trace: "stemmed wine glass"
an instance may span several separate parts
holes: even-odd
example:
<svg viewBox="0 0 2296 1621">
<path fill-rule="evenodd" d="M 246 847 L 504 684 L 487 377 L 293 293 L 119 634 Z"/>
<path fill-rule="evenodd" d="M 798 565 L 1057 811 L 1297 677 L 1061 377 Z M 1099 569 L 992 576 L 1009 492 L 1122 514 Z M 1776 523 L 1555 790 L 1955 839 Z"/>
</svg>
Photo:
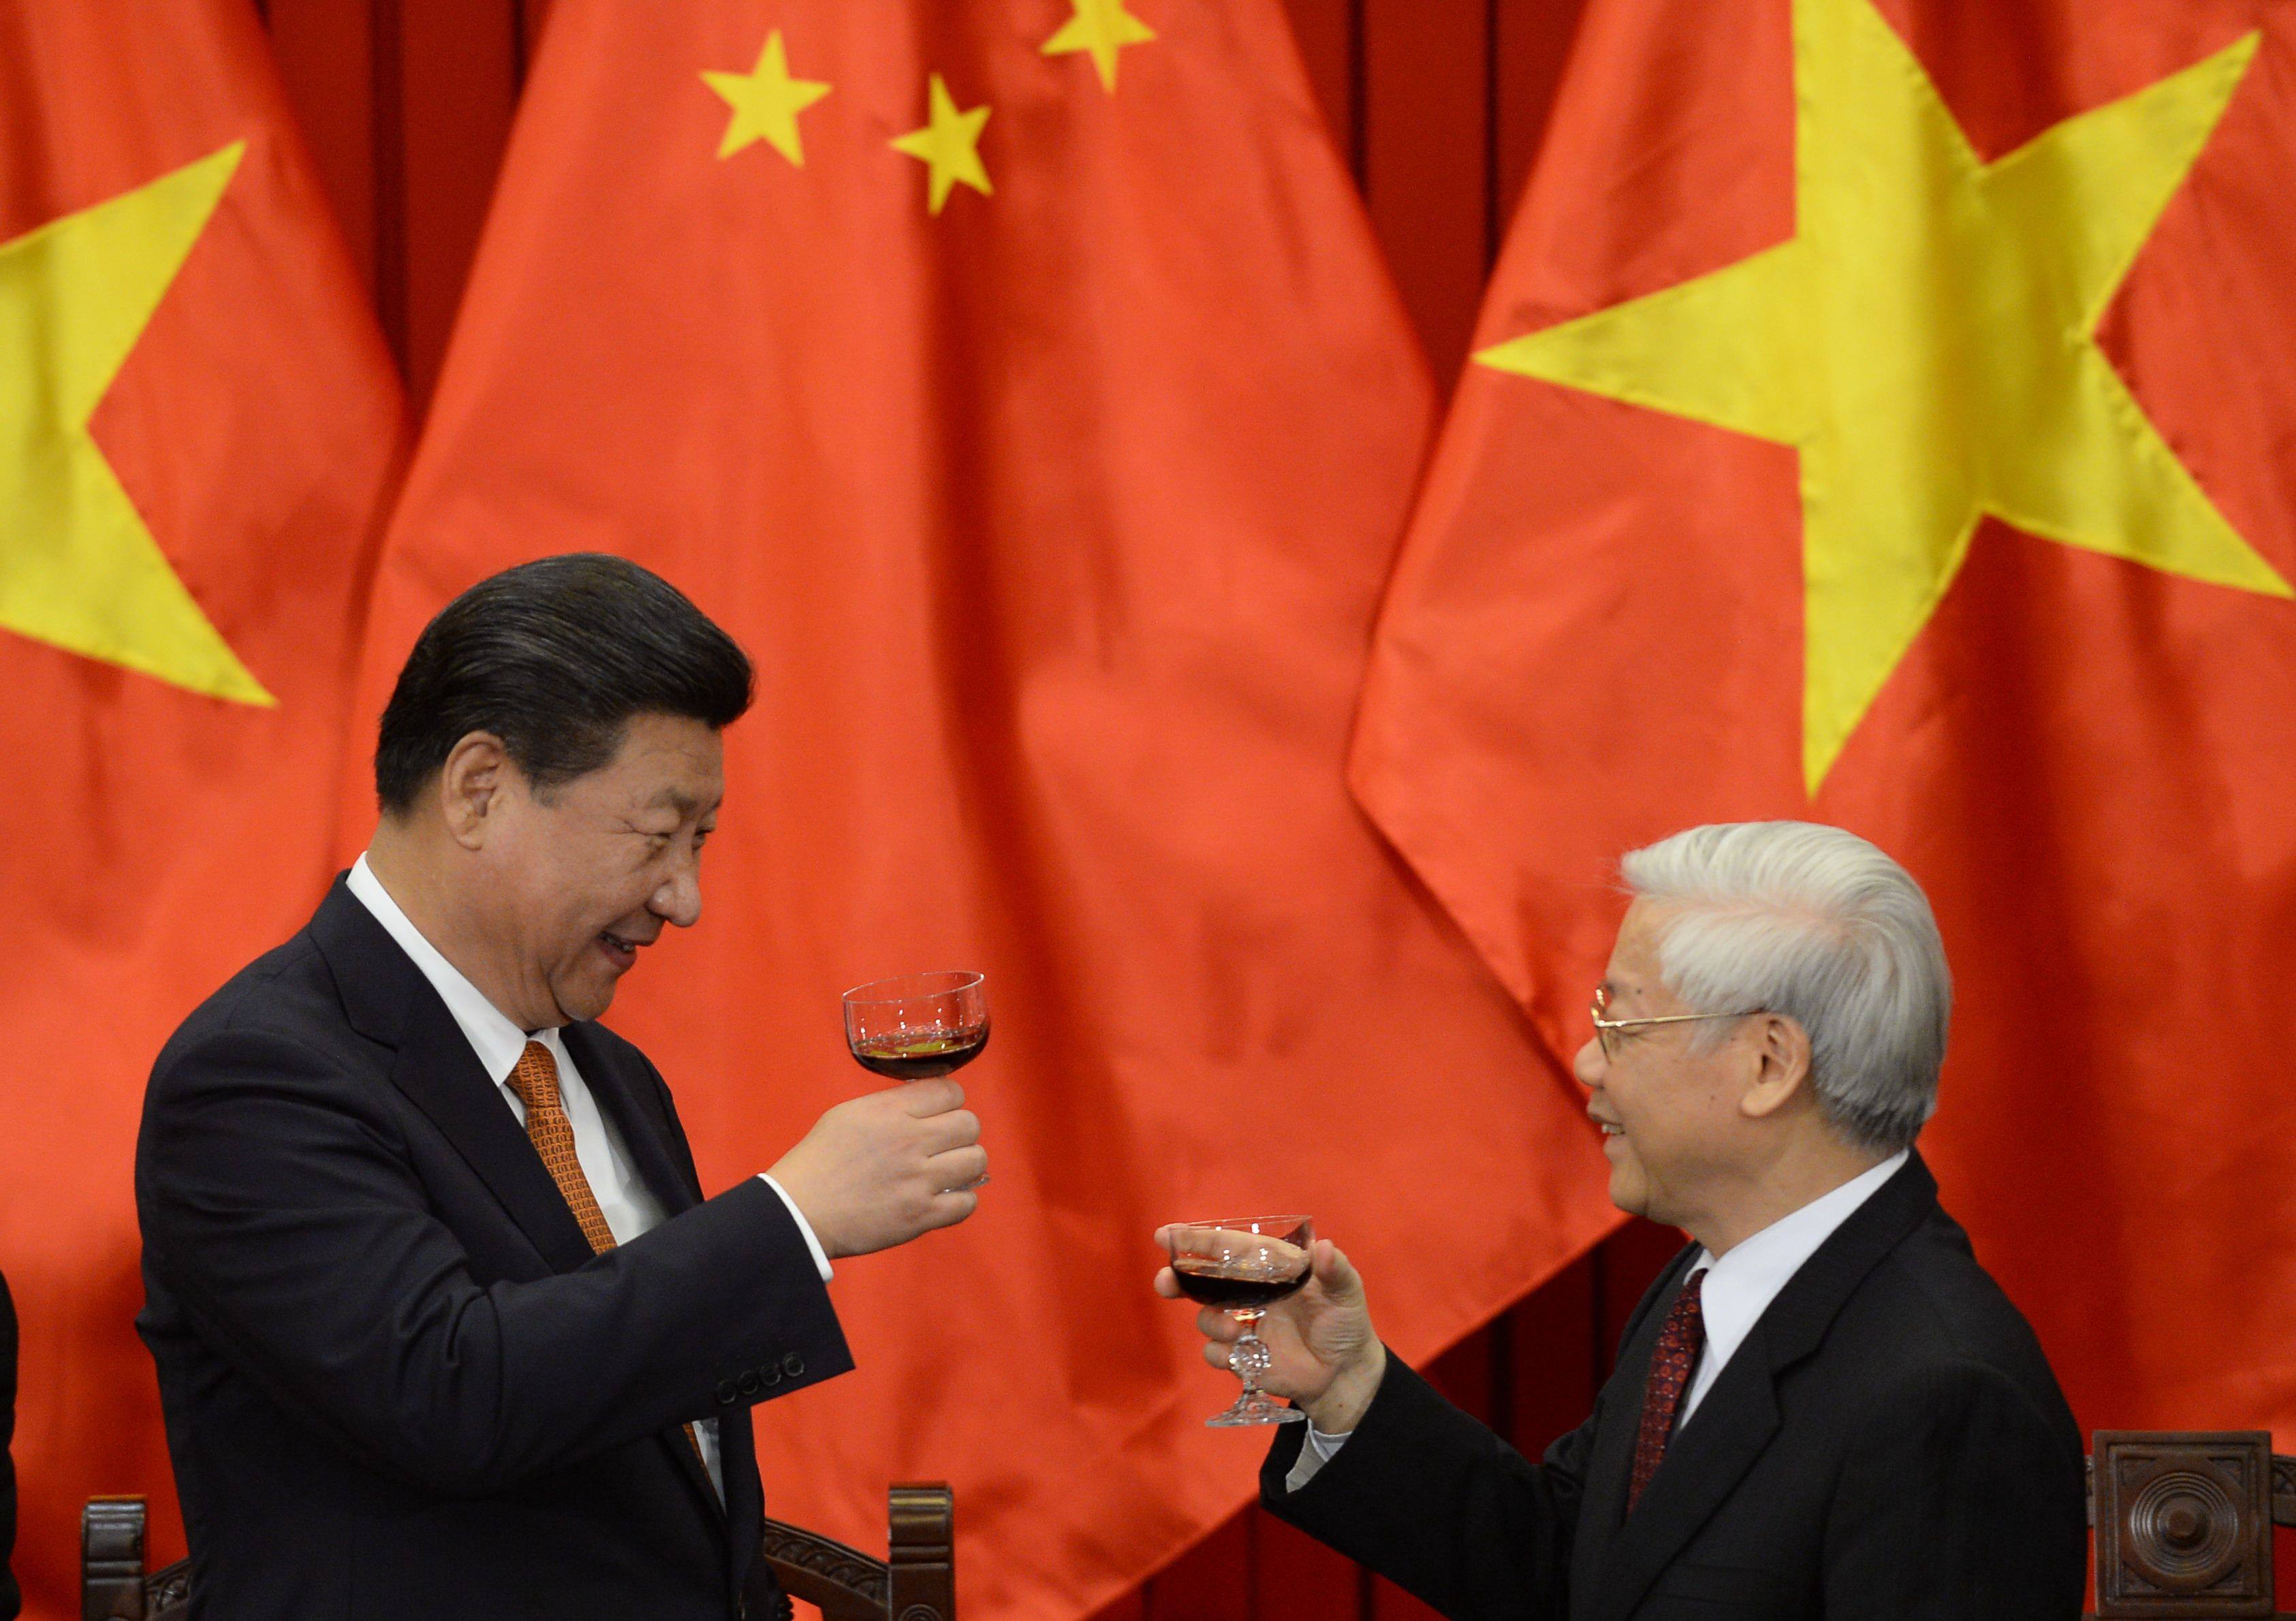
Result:
<svg viewBox="0 0 2296 1621">
<path fill-rule="evenodd" d="M 1230 1349 L 1229 1364 L 1243 1386 L 1233 1406 L 1206 1420 L 1211 1428 L 1300 1421 L 1304 1412 L 1275 1403 L 1259 1388 L 1258 1379 L 1272 1366 L 1272 1354 L 1256 1333 L 1256 1324 L 1270 1306 L 1304 1286 L 1310 1274 L 1314 1232 L 1312 1217 L 1296 1215 L 1224 1219 L 1172 1225 L 1165 1233 L 1171 1268 L 1182 1292 L 1194 1300 L 1223 1309 L 1244 1328 L 1243 1337 Z"/>
<path fill-rule="evenodd" d="M 991 1033 L 983 973 L 956 970 L 892 978 L 855 987 L 843 994 L 843 1014 L 849 1048 L 856 1060 L 873 1072 L 906 1082 L 946 1077 L 980 1055 Z M 970 1185 L 976 1189 L 989 1182 L 986 1173 Z"/>
<path fill-rule="evenodd" d="M 990 1028 L 983 973 L 966 971 L 945 971 L 888 978 L 858 986 L 843 993 L 843 1013 L 849 1048 L 857 1060 L 875 1073 L 908 1082 L 947 1076 L 980 1055 L 988 1038 Z"/>
</svg>

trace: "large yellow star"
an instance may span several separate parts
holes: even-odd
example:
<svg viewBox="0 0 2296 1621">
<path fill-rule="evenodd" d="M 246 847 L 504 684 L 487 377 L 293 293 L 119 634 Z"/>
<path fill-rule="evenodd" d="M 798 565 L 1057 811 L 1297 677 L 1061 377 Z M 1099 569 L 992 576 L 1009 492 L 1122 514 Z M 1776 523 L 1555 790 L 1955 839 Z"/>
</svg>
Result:
<svg viewBox="0 0 2296 1621">
<path fill-rule="evenodd" d="M 2255 34 L 2146 89 L 2063 122 L 1989 166 L 1980 162 L 1918 61 L 1868 0 L 1794 0 L 1797 236 L 1715 274 L 1485 350 L 1481 363 L 1798 447 L 1800 458 L 1806 604 L 1803 752 L 1807 787 L 1814 796 L 1852 732 L 1951 584 L 1985 513 L 2039 536 L 2211 584 L 2287 598 L 2290 587 L 2221 515 L 2148 419 L 2094 339 L 2104 312 L 2237 89 L 2259 43 Z"/>
<path fill-rule="evenodd" d="M 925 127 L 891 141 L 890 146 L 927 164 L 930 169 L 930 211 L 936 216 L 940 212 L 954 184 L 960 181 L 988 195 L 994 191 L 977 148 L 991 110 L 986 105 L 966 111 L 958 111 L 940 75 L 932 73 L 929 81 L 929 122 Z"/>
<path fill-rule="evenodd" d="M 0 626 L 90 658 L 114 663 L 201 693 L 266 707 L 275 701 L 235 656 L 183 585 L 87 430 L 90 420 L 220 202 L 245 149 L 241 142 L 150 183 L 0 245 Z"/>
<path fill-rule="evenodd" d="M 1090 52 L 1104 90 L 1112 94 L 1116 90 L 1120 49 L 1127 45 L 1152 42 L 1157 37 L 1153 30 L 1127 11 L 1125 0 L 1071 0 L 1075 15 L 1042 47 L 1044 55 Z"/>
<path fill-rule="evenodd" d="M 795 167 L 804 166 L 798 115 L 832 92 L 831 84 L 791 78 L 788 67 L 782 32 L 776 29 L 769 34 L 754 70 L 747 74 L 704 70 L 701 77 L 734 111 L 717 155 L 722 160 L 762 139 Z"/>
</svg>

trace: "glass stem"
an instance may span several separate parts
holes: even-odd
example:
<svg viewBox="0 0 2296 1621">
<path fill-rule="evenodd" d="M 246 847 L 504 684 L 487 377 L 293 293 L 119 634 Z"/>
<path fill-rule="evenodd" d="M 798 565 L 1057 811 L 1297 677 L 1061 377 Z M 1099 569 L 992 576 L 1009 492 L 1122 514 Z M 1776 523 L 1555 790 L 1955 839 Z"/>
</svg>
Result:
<svg viewBox="0 0 2296 1621">
<path fill-rule="evenodd" d="M 1256 1324 L 1265 1314 L 1260 1310 L 1231 1310 L 1230 1314 L 1243 1328 L 1243 1335 L 1231 1349 L 1229 1365 L 1242 1381 L 1242 1399 L 1248 1401 L 1260 1395 L 1257 1379 L 1272 1365 L 1272 1355 L 1256 1333 Z"/>
</svg>

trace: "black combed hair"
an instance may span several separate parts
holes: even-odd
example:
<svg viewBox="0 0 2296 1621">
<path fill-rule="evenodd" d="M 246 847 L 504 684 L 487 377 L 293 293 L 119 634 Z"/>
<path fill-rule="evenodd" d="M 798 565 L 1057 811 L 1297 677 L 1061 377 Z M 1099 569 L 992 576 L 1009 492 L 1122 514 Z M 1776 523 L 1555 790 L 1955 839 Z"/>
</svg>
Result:
<svg viewBox="0 0 2296 1621">
<path fill-rule="evenodd" d="M 404 815 L 462 739 L 479 731 L 493 734 L 539 792 L 546 792 L 611 762 L 633 718 L 649 714 L 693 718 L 719 731 L 744 714 L 751 703 L 753 675 L 750 660 L 734 640 L 662 577 L 625 559 L 603 553 L 569 553 L 515 566 L 472 585 L 439 613 L 419 635 L 381 717 L 375 757 L 376 794 L 384 811 Z"/>
</svg>

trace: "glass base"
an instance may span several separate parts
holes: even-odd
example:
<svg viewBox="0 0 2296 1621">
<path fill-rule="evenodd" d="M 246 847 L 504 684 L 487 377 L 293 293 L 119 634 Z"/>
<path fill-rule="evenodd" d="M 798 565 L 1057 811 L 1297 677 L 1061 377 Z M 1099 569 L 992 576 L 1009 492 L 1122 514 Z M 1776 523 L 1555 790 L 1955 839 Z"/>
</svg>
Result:
<svg viewBox="0 0 2296 1621">
<path fill-rule="evenodd" d="M 1299 1409 L 1279 1404 L 1262 1392 L 1254 1391 L 1241 1395 L 1231 1407 L 1206 1420 L 1207 1426 L 1217 1428 L 1290 1423 L 1305 1421 L 1306 1414 Z"/>
</svg>

